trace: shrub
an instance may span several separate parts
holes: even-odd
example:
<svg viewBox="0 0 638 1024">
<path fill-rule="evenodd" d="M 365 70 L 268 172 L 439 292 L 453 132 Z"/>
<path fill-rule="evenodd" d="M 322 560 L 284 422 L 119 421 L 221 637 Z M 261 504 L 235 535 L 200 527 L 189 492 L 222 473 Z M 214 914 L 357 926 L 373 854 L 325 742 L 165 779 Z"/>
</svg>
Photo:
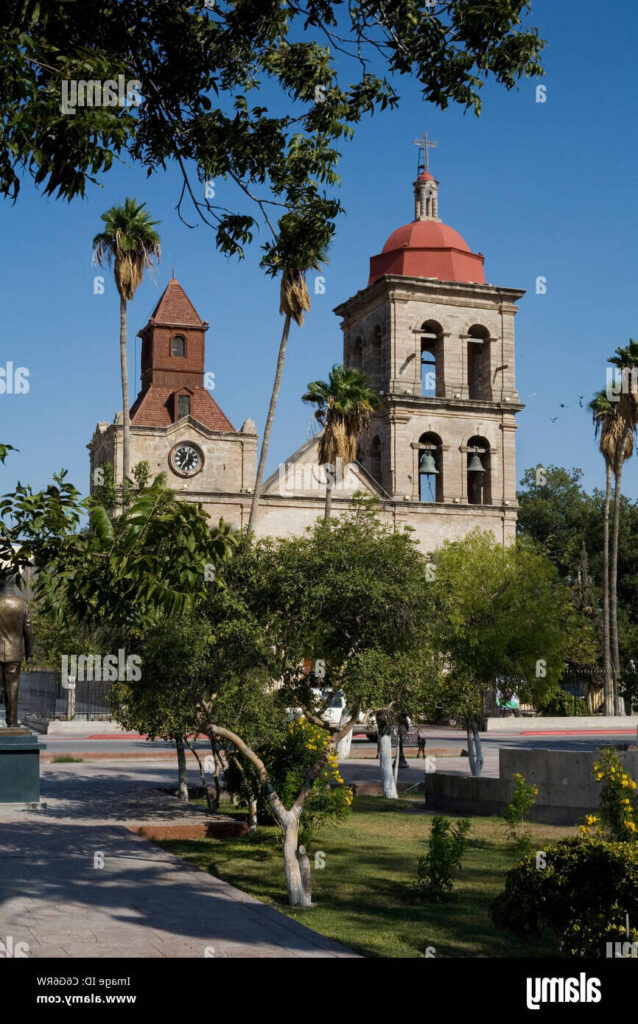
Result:
<svg viewBox="0 0 638 1024">
<path fill-rule="evenodd" d="M 601 958 L 606 955 L 606 942 L 626 940 L 633 942 L 638 939 L 638 843 L 612 843 L 594 838 L 588 840 L 578 837 L 571 837 L 560 841 L 541 854 L 532 853 L 506 874 L 505 889 L 490 906 L 490 914 L 497 927 L 506 928 L 522 936 L 550 931 L 556 936 L 563 955 Z M 630 922 L 630 935 L 626 933 L 627 914 Z"/>
<path fill-rule="evenodd" d="M 588 712 L 586 701 L 576 697 L 561 688 L 552 691 L 542 699 L 538 700 L 535 704 L 535 712 L 542 717 L 561 717 L 586 716 Z"/>
<path fill-rule="evenodd" d="M 524 777 L 519 773 L 514 774 L 514 790 L 511 799 L 504 817 L 509 838 L 518 848 L 525 849 L 531 840 L 531 833 L 523 828 L 525 817 L 534 805 L 538 791 L 537 787 L 526 783 Z"/>
<path fill-rule="evenodd" d="M 453 898 L 453 886 L 455 876 L 461 867 L 461 859 L 465 850 L 470 824 L 469 819 L 461 819 L 455 824 L 442 816 L 434 816 L 432 820 L 429 850 L 427 854 L 418 859 L 416 877 L 412 887 L 418 899 L 434 902 L 441 902 Z"/>
<path fill-rule="evenodd" d="M 594 776 L 602 785 L 600 803 L 597 814 L 591 813 L 585 818 L 585 824 L 580 826 L 581 833 L 585 836 L 597 836 L 618 842 L 638 840 L 638 798 L 636 782 L 626 773 L 614 748 L 608 747 L 602 750 L 598 760 L 594 764 Z"/>
</svg>

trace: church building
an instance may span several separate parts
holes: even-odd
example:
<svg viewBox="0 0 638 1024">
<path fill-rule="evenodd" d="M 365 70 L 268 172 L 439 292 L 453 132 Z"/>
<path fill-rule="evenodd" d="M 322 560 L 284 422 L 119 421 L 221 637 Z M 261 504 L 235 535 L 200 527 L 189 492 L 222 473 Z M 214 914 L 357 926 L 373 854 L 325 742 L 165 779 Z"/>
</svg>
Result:
<svg viewBox="0 0 638 1024">
<path fill-rule="evenodd" d="M 517 506 L 515 452 L 516 413 L 522 409 L 515 383 L 514 320 L 523 291 L 486 284 L 483 254 L 472 252 L 460 234 L 439 218 L 438 184 L 427 168 L 427 142 L 425 166 L 414 181 L 414 219 L 394 230 L 379 253 L 371 257 L 367 286 L 335 308 L 343 333 L 343 363 L 363 371 L 383 402 L 361 440 L 358 460 L 338 473 L 333 493 L 333 516 L 345 511 L 356 490 L 379 498 L 381 519 L 398 527 L 410 526 L 426 552 L 479 528 L 491 531 L 504 544 L 515 537 Z M 205 372 L 205 342 L 208 323 L 200 318 L 179 281 L 172 277 L 141 334 L 141 389 L 131 409 L 131 467 L 146 460 L 153 475 L 165 471 L 168 484 L 188 500 L 201 502 L 214 522 L 222 517 L 236 528 L 247 525 L 256 473 L 258 439 L 254 421 L 248 417 L 238 430 L 231 424 L 210 393 Z M 318 464 L 316 436 L 305 443 L 265 482 L 256 535 L 299 535 L 324 512 L 325 478 Z M 122 483 L 122 415 L 118 412 L 113 423 L 99 422 L 90 443 L 91 474 L 108 460 L 114 467 L 116 482 Z"/>
</svg>

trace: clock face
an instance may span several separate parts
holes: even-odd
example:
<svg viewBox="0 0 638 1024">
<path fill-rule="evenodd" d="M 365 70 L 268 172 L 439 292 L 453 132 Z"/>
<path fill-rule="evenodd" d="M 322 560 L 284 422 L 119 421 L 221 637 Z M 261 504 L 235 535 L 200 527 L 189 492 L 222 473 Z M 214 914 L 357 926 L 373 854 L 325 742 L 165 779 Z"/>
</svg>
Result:
<svg viewBox="0 0 638 1024">
<path fill-rule="evenodd" d="M 203 455 L 200 449 L 195 445 L 191 443 L 184 442 L 175 446 L 170 454 L 169 459 L 172 469 L 179 475 L 187 477 L 192 476 L 199 472 L 202 468 L 203 464 Z"/>
</svg>

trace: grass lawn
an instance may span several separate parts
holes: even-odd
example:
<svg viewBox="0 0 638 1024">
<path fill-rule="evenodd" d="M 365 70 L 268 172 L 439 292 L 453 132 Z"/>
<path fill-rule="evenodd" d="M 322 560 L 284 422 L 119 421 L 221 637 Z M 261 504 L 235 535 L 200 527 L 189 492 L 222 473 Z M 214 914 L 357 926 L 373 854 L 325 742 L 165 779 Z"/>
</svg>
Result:
<svg viewBox="0 0 638 1024">
<path fill-rule="evenodd" d="M 424 810 L 421 798 L 387 801 L 380 797 L 358 797 L 348 818 L 342 824 L 324 826 L 310 850 L 312 864 L 314 851 L 325 851 L 325 869 L 313 871 L 313 908 L 293 910 L 287 906 L 282 856 L 278 842 L 279 828 L 261 827 L 255 838 L 160 841 L 159 845 L 359 953 L 366 956 L 405 957 L 424 956 L 426 947 L 434 947 L 436 957 L 525 957 L 556 955 L 557 949 L 550 940 L 524 942 L 511 934 L 497 931 L 488 916 L 488 904 L 503 888 L 505 872 L 519 859 L 506 840 L 501 819 L 474 817 L 462 869 L 455 886 L 456 900 L 441 904 L 415 903 L 407 890 L 419 856 L 426 852 L 431 814 Z M 574 833 L 576 829 L 530 824 L 535 849 L 544 849 L 550 842 Z M 233 813 L 232 805 L 221 804 L 223 813 Z"/>
</svg>

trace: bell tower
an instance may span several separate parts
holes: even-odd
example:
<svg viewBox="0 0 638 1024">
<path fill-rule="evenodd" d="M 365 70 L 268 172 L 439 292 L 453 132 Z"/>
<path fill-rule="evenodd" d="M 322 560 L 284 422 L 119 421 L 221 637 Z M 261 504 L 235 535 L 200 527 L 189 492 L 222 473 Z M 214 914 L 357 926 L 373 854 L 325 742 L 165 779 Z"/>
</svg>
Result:
<svg viewBox="0 0 638 1024">
<path fill-rule="evenodd" d="M 363 371 L 384 402 L 373 416 L 368 433 L 361 440 L 359 461 L 383 489 L 398 519 L 406 516 L 425 542 L 457 538 L 475 528 L 490 529 L 504 542 L 514 538 L 516 519 L 515 413 L 522 409 L 514 380 L 514 320 L 523 291 L 486 283 L 483 254 L 473 252 L 459 233 L 439 218 L 439 185 L 424 162 L 414 183 L 414 219 L 393 231 L 379 254 L 371 257 L 368 285 L 334 310 L 342 319 L 345 364 Z M 426 154 L 432 145 L 426 136 L 417 142 Z"/>
</svg>

